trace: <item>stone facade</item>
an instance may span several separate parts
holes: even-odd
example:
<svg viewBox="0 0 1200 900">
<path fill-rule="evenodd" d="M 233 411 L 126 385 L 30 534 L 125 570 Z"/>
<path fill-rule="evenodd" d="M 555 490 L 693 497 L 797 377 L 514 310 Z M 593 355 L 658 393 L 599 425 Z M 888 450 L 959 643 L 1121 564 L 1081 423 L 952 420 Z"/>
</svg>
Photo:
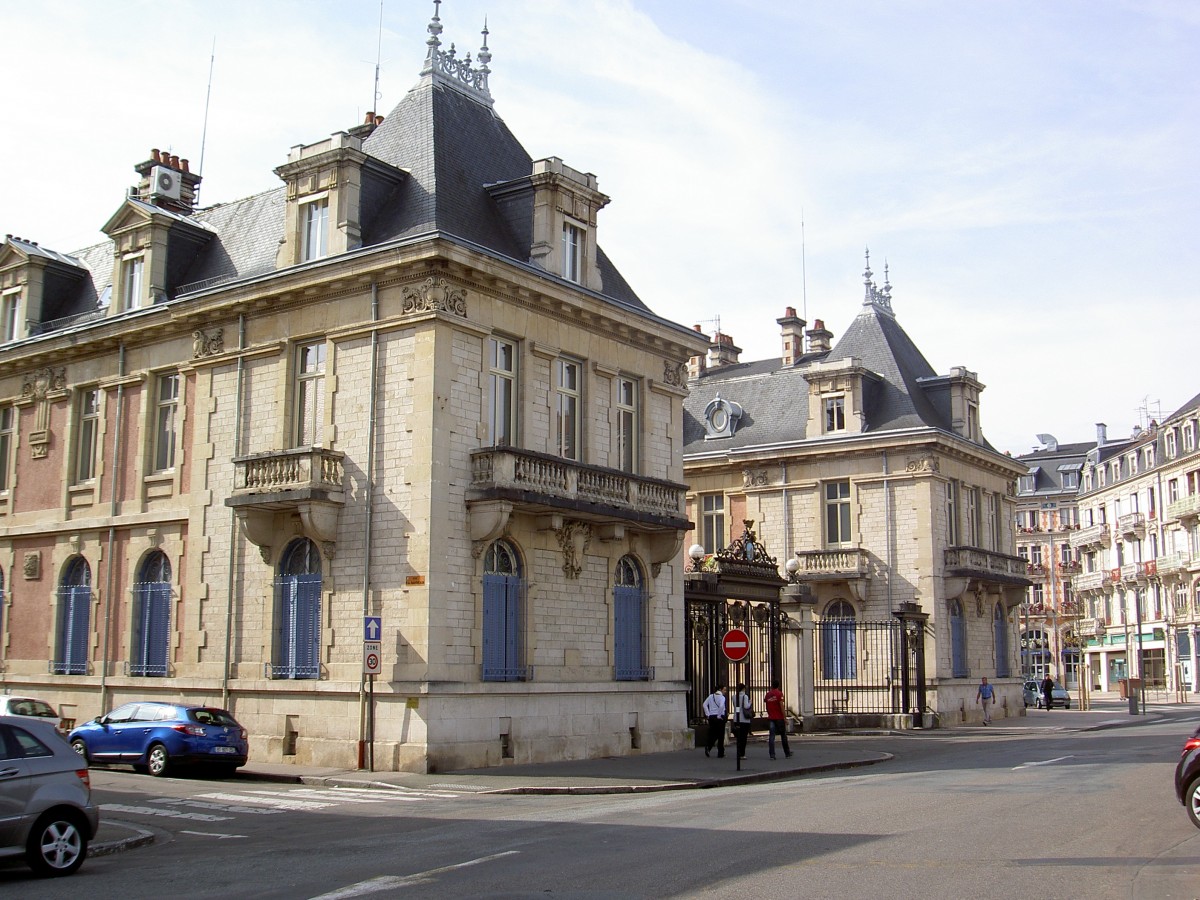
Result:
<svg viewBox="0 0 1200 900">
<path fill-rule="evenodd" d="M 686 526 L 680 433 L 686 388 L 677 375 L 706 341 L 644 306 L 596 244 L 597 212 L 606 201 L 594 180 L 554 160 L 531 161 L 492 110 L 485 79 L 448 73 L 434 17 L 426 72 L 394 112 L 292 153 L 277 171 L 284 187 L 234 203 L 192 210 L 195 185 L 186 161 L 154 152 L 140 184 L 107 225 L 110 242 L 63 255 L 13 237 L 0 248 L 0 285 L 20 327 L 0 349 L 0 567 L 4 591 L 0 637 L 2 685 L 46 697 L 77 721 L 138 698 L 223 705 L 248 728 L 252 759 L 420 771 L 672 749 L 685 741 L 680 546 Z M 380 675 L 364 677 L 365 617 L 380 617 Z M 185 179 L 183 196 L 156 193 L 150 178 L 161 166 Z M 456 170 L 441 172 L 434 134 L 456 141 Z M 583 246 L 581 266 L 566 270 L 566 226 Z M 512 352 L 505 371 L 492 356 L 498 340 Z M 500 558 L 516 560 L 513 570 L 490 571 Z"/>
</svg>

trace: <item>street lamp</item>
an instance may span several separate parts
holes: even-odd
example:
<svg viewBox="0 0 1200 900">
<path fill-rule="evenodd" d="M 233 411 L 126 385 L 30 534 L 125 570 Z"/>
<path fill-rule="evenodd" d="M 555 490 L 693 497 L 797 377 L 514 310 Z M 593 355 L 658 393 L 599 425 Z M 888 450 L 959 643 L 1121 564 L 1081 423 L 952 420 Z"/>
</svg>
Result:
<svg viewBox="0 0 1200 900">
<path fill-rule="evenodd" d="M 692 561 L 692 571 L 697 572 L 701 571 L 701 567 L 702 561 L 705 556 L 705 549 L 701 544 L 697 543 L 690 546 L 688 550 L 688 555 Z"/>
</svg>

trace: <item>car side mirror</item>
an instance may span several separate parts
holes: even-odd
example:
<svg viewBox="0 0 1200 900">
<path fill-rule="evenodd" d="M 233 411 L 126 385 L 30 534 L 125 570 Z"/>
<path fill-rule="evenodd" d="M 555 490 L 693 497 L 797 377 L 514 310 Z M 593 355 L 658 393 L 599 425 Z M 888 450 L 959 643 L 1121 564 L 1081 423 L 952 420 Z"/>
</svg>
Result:
<svg viewBox="0 0 1200 900">
<path fill-rule="evenodd" d="M 106 720 L 105 716 L 101 715 L 94 718 L 93 721 L 98 724 L 106 724 Z"/>
</svg>

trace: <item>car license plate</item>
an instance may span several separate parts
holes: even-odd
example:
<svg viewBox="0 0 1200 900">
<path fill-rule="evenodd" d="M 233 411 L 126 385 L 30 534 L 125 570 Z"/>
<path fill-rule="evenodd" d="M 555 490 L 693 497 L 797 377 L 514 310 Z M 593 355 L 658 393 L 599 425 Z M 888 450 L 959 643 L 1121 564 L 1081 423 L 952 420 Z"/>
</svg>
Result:
<svg viewBox="0 0 1200 900">
<path fill-rule="evenodd" d="M 236 753 L 236 748 L 231 746 L 217 746 L 213 748 L 213 753 L 224 753 L 228 754 L 232 753 Z"/>
</svg>

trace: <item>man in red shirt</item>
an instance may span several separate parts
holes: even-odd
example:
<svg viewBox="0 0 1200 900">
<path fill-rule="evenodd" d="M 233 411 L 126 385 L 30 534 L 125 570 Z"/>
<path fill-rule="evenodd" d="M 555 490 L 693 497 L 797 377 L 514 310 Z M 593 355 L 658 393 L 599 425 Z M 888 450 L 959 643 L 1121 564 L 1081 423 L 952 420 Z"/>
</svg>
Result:
<svg viewBox="0 0 1200 900">
<path fill-rule="evenodd" d="M 766 693 L 764 698 L 767 714 L 769 730 L 769 738 L 768 743 L 769 755 L 772 760 L 776 759 L 775 748 L 775 738 L 778 733 L 780 737 L 782 746 L 786 759 L 793 755 L 789 745 L 786 726 L 786 705 L 780 682 L 772 682 L 771 690 Z"/>
</svg>

